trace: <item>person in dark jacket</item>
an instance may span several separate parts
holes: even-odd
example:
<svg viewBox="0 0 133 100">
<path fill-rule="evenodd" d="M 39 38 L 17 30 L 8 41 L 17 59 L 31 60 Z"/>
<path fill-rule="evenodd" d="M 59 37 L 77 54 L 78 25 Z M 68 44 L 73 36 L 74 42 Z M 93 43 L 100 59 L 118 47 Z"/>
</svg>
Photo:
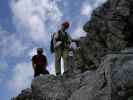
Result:
<svg viewBox="0 0 133 100">
<path fill-rule="evenodd" d="M 34 55 L 32 58 L 32 64 L 34 71 L 34 77 L 36 77 L 40 75 L 41 74 L 45 74 L 43 75 L 48 74 L 49 74 L 48 70 L 46 69 L 48 64 L 46 56 L 43 54 L 43 49 L 41 48 L 37 48 L 37 55 Z"/>
</svg>

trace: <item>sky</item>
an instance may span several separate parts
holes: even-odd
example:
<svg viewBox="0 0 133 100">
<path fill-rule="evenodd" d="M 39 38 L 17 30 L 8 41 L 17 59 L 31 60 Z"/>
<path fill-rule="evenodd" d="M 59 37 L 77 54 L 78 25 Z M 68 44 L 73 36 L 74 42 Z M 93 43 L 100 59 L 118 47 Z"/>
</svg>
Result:
<svg viewBox="0 0 133 100">
<path fill-rule="evenodd" d="M 30 86 L 31 82 L 33 78 L 33 71 L 31 63 L 31 59 L 34 54 L 36 54 L 36 48 L 41 47 L 44 49 L 44 53 L 47 57 L 49 65 L 48 64 L 48 69 L 51 74 L 55 74 L 54 63 L 54 55 L 51 54 L 49 50 L 50 40 L 51 36 L 53 32 L 57 32 L 60 27 L 61 23 L 64 21 L 69 21 L 70 23 L 70 27 L 68 31 L 68 32 L 72 38 L 79 38 L 82 36 L 86 36 L 86 34 L 82 29 L 83 25 L 89 20 L 90 20 L 92 12 L 95 8 L 102 5 L 106 0 L 0 0 L 0 100 L 10 100 L 11 97 L 18 95 L 23 89 L 31 87 Z"/>
</svg>

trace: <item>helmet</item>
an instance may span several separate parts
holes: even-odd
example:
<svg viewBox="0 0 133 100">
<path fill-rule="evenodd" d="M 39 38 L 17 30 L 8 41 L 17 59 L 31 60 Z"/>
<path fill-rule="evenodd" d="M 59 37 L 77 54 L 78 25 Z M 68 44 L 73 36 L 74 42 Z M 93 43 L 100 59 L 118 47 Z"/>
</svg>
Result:
<svg viewBox="0 0 133 100">
<path fill-rule="evenodd" d="M 69 27 L 69 22 L 67 21 L 66 21 L 61 24 L 67 28 Z"/>
<path fill-rule="evenodd" d="M 43 48 L 37 48 L 37 52 L 39 53 L 43 53 Z"/>
</svg>

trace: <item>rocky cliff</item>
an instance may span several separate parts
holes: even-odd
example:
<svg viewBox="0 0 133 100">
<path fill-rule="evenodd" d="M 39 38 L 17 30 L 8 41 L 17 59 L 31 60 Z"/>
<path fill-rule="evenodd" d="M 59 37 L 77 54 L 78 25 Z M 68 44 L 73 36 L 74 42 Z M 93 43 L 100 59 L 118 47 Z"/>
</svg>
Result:
<svg viewBox="0 0 133 100">
<path fill-rule="evenodd" d="M 26 89 L 21 92 L 18 96 L 11 100 L 133 100 L 133 43 L 133 1 L 131 0 L 110 0 L 101 6 L 101 7 L 94 10 L 91 20 L 84 25 L 83 29 L 88 33 L 87 36 L 76 41 L 79 47 L 74 52 L 74 57 L 70 57 L 70 61 L 68 65 L 72 67 L 72 70 L 69 77 L 63 76 L 59 76 L 47 75 L 38 77 L 32 81 L 31 89 Z"/>
</svg>

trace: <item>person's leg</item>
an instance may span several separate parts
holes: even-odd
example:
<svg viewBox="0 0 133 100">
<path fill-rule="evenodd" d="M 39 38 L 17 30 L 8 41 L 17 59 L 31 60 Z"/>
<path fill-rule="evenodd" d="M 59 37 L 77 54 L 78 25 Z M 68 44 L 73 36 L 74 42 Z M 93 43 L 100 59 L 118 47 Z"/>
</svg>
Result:
<svg viewBox="0 0 133 100">
<path fill-rule="evenodd" d="M 34 70 L 34 78 L 38 76 L 39 76 L 39 72 L 37 68 Z"/>
<path fill-rule="evenodd" d="M 46 68 L 44 71 L 44 74 L 49 74 L 49 72 Z"/>
<path fill-rule="evenodd" d="M 41 74 L 45 75 L 50 73 L 48 71 L 47 69 L 44 68 L 46 67 L 42 67 Z"/>
<path fill-rule="evenodd" d="M 37 73 L 38 72 L 34 71 L 34 78 L 37 77 Z"/>
<path fill-rule="evenodd" d="M 64 50 L 63 52 L 63 56 L 61 57 L 63 57 L 64 67 L 64 73 L 68 72 L 69 70 L 68 59 L 69 61 L 68 56 L 68 50 Z"/>
<path fill-rule="evenodd" d="M 56 75 L 61 75 L 61 50 L 59 49 L 57 50 L 55 50 L 55 67 Z"/>
</svg>

